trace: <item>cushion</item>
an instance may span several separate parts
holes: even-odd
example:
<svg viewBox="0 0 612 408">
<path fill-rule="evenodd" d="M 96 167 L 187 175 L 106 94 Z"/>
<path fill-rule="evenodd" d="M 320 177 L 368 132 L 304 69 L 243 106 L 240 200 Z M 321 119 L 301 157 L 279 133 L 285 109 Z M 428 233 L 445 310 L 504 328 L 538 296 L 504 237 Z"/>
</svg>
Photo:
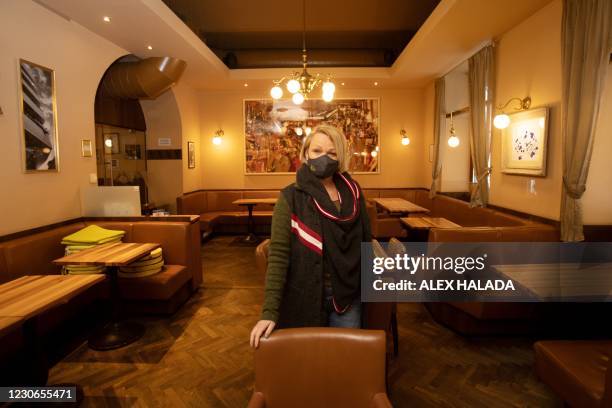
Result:
<svg viewBox="0 0 612 408">
<path fill-rule="evenodd" d="M 583 408 L 604 406 L 600 403 L 604 393 L 606 373 L 612 351 L 612 341 L 542 341 L 535 343 L 535 361 L 536 371 L 541 380 L 548 384 L 570 406 Z"/>
<path fill-rule="evenodd" d="M 109 230 L 96 225 L 89 225 L 84 228 L 63 238 L 62 243 L 67 245 L 74 244 L 76 245 L 81 244 L 101 244 L 115 241 L 119 238 L 125 236 L 125 231 L 119 230 Z"/>
<path fill-rule="evenodd" d="M 150 299 L 163 300 L 168 299 L 182 287 L 191 277 L 185 267 L 181 265 L 165 265 L 161 272 L 155 274 L 150 276 L 135 278 L 118 278 L 120 293 L 123 299 L 138 300 L 143 300 Z"/>
</svg>

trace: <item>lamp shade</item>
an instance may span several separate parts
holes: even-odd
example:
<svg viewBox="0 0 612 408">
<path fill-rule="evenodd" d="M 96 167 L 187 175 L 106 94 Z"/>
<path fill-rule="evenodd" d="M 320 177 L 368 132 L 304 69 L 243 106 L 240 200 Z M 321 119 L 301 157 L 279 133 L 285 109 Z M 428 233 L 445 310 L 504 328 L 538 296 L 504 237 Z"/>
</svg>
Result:
<svg viewBox="0 0 612 408">
<path fill-rule="evenodd" d="M 277 85 L 271 89 L 270 94 L 273 99 L 279 99 L 282 97 L 283 93 L 283 91 L 281 87 Z"/>
<path fill-rule="evenodd" d="M 286 86 L 288 91 L 293 94 L 294 94 L 300 90 L 300 84 L 297 80 L 293 79 L 292 79 L 288 81 Z"/>
<path fill-rule="evenodd" d="M 304 96 L 300 93 L 298 92 L 293 94 L 292 99 L 293 103 L 297 105 L 301 105 L 304 101 Z"/>
<path fill-rule="evenodd" d="M 494 126 L 498 129 L 504 129 L 508 127 L 511 121 L 508 115 L 501 113 L 503 114 L 496 115 L 494 119 Z"/>
</svg>

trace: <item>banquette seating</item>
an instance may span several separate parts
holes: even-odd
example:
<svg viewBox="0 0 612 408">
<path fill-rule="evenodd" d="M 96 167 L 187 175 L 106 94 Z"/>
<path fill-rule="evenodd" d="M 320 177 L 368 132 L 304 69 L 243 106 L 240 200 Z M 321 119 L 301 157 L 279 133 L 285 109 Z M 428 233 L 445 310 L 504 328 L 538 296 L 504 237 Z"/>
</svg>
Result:
<svg viewBox="0 0 612 408">
<path fill-rule="evenodd" d="M 564 401 L 567 407 L 585 408 L 608 407 L 612 406 L 612 340 L 584 340 L 580 341 L 564 340 L 535 342 L 535 365 L 536 373 L 540 379 L 551 387 Z"/>
<path fill-rule="evenodd" d="M 200 227 L 203 234 L 215 232 L 222 233 L 246 233 L 248 214 L 246 207 L 233 204 L 236 199 L 259 198 L 274 198 L 279 196 L 279 190 L 200 190 L 177 197 L 177 210 L 179 214 L 200 215 Z M 255 233 L 269 233 L 273 208 L 269 205 L 257 205 L 253 211 Z"/>
<path fill-rule="evenodd" d="M 62 238 L 92 223 L 108 229 L 122 230 L 126 232 L 122 242 L 152 242 L 161 244 L 165 261 L 165 266 L 162 272 L 151 276 L 139 278 L 119 278 L 119 286 L 122 298 L 134 304 L 136 309 L 144 312 L 161 313 L 173 313 L 202 283 L 202 273 L 198 217 L 180 217 L 180 221 L 149 221 L 144 217 L 134 217 L 128 221 L 102 220 L 81 220 L 43 231 L 0 242 L 0 283 L 11 281 L 25 275 L 45 275 L 62 273 L 60 268 L 51 262 L 64 255 L 64 248 L 61 244 Z"/>
</svg>

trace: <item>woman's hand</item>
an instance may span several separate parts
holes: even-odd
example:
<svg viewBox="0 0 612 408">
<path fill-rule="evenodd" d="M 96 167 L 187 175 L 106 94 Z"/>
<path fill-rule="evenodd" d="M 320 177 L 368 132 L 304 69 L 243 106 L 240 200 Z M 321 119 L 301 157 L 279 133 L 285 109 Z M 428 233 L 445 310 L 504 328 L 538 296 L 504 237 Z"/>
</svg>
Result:
<svg viewBox="0 0 612 408">
<path fill-rule="evenodd" d="M 261 320 L 256 323 L 250 334 L 250 346 L 257 349 L 259 345 L 259 341 L 262 336 L 268 337 L 274 329 L 276 324 L 274 321 L 268 320 Z"/>
</svg>

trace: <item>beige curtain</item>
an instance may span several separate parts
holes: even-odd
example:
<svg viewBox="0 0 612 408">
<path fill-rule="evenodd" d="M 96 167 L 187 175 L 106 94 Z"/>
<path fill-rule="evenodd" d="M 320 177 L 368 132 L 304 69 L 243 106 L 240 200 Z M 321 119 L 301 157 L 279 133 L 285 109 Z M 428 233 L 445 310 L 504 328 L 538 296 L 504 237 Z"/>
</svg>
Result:
<svg viewBox="0 0 612 408">
<path fill-rule="evenodd" d="M 445 77 L 436 79 L 435 84 L 434 126 L 434 153 L 432 167 L 432 182 L 429 195 L 432 199 L 440 189 L 442 166 L 442 159 L 441 154 L 443 144 L 439 143 L 444 140 L 442 133 L 443 125 L 445 122 Z"/>
<path fill-rule="evenodd" d="M 593 145 L 597 118 L 611 51 L 610 35 L 612 23 L 612 2 L 608 0 L 564 0 L 562 24 L 562 131 L 564 143 L 563 154 L 563 190 L 561 210 L 561 240 L 566 241 L 584 241 L 583 228 L 583 216 L 581 198 L 585 190 Z"/>
<path fill-rule="evenodd" d="M 493 45 L 484 48 L 469 59 L 470 126 L 470 144 L 471 156 L 477 183 L 472 190 L 470 204 L 472 206 L 486 206 L 488 202 L 489 190 L 490 161 L 494 92 L 494 56 Z"/>
</svg>

